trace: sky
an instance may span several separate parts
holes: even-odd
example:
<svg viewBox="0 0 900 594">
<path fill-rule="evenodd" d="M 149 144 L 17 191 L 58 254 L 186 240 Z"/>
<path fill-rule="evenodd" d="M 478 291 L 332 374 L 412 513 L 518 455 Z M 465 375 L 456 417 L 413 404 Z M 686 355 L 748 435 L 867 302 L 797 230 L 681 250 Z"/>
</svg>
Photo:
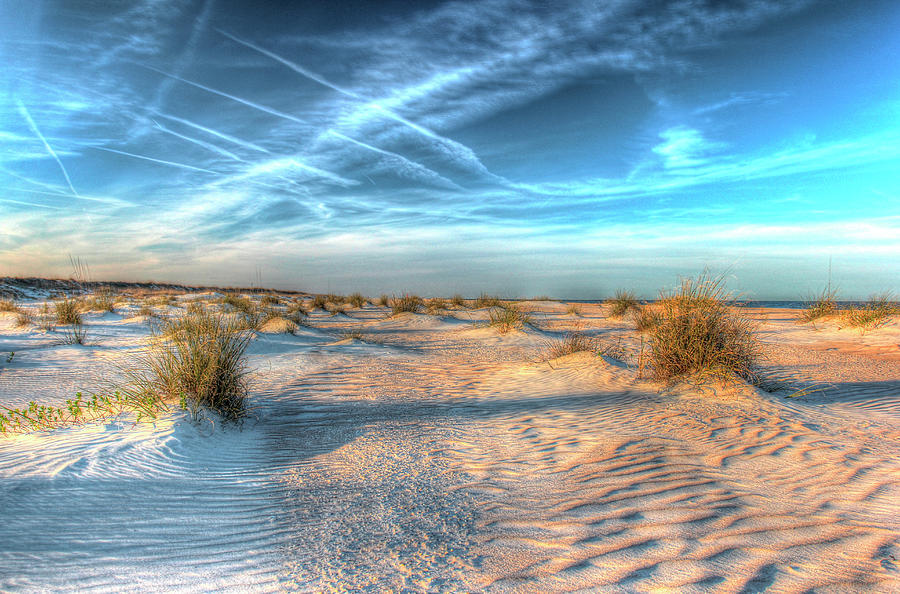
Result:
<svg viewBox="0 0 900 594">
<path fill-rule="evenodd" d="M 87 262 L 95 280 L 150 280 L 343 292 L 537 296 L 579 299 L 603 298 L 624 287 L 646 298 L 706 269 L 726 275 L 732 291 L 752 299 L 796 299 L 825 288 L 830 260 L 834 283 L 848 300 L 900 285 L 900 2 L 816 2 L 811 0 L 642 2 L 629 0 L 534 2 L 488 0 L 477 2 L 243 2 L 220 0 L 66 1 L 0 0 L 0 275 L 69 277 L 71 256 Z"/>
</svg>

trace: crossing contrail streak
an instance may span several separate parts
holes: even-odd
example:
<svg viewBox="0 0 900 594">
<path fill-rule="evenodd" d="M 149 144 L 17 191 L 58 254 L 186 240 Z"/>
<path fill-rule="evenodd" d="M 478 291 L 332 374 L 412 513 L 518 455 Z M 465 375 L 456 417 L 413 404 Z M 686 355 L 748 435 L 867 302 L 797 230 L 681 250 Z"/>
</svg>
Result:
<svg viewBox="0 0 900 594">
<path fill-rule="evenodd" d="M 317 74 L 281 56 L 252 43 L 238 38 L 220 29 L 215 29 L 221 34 L 236 42 L 265 55 L 279 62 L 298 73 L 320 84 L 340 93 L 358 100 L 367 100 L 353 92 L 338 86 Z"/>
<path fill-rule="evenodd" d="M 42 134 L 22 101 L 17 99 L 17 105 L 20 112 L 28 123 L 31 130 L 41 141 L 49 153 L 57 162 L 70 190 L 73 195 L 78 196 L 78 193 L 75 189 L 61 160 Z"/>
<path fill-rule="evenodd" d="M 196 123 L 192 121 L 171 115 L 157 112 L 157 115 L 218 137 L 242 147 L 264 153 L 271 154 L 269 150 L 248 141 L 246 141 Z"/>
<path fill-rule="evenodd" d="M 210 143 L 196 139 L 190 137 L 171 130 L 153 120 L 159 130 L 184 140 L 231 159 L 239 161 L 244 161 L 240 157 L 228 151 Z"/>
<path fill-rule="evenodd" d="M 188 165 L 154 158 L 127 152 L 103 147 L 92 147 L 94 149 L 123 155 L 139 159 L 145 160 L 188 170 L 198 171 L 218 175 L 218 172 L 213 171 Z"/>
<path fill-rule="evenodd" d="M 366 149 L 377 153 L 396 161 L 401 165 L 422 178 L 433 183 L 438 182 L 440 186 L 450 187 L 454 189 L 463 189 L 451 180 L 430 169 L 399 154 L 384 150 L 329 129 L 328 133 L 341 139 Z"/>
<path fill-rule="evenodd" d="M 367 106 L 383 114 L 387 117 L 435 141 L 441 145 L 448 156 L 455 160 L 465 163 L 483 175 L 504 184 L 508 181 L 492 173 L 483 165 L 474 152 L 468 147 L 448 138 L 444 137 L 397 114 L 373 101 L 354 92 L 345 89 L 329 81 L 323 77 L 281 56 L 247 41 L 242 40 L 220 29 L 216 29 L 219 33 L 284 65 L 305 77 L 344 95 L 363 102 L 367 102 Z"/>
<path fill-rule="evenodd" d="M 146 68 L 189 85 L 226 98 L 266 113 L 301 124 L 308 124 L 303 120 L 291 115 L 235 96 L 189 80 L 173 74 L 168 73 L 150 66 L 143 66 Z"/>
</svg>

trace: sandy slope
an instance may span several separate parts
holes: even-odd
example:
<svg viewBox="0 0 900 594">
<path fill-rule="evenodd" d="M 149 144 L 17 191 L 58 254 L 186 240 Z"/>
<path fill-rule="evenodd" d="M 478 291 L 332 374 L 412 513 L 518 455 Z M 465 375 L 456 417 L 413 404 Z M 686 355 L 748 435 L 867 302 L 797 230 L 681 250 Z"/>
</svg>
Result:
<svg viewBox="0 0 900 594">
<path fill-rule="evenodd" d="M 0 524 L 0 588 L 30 590 L 90 588 L 101 590 L 253 590 L 572 591 L 896 591 L 900 586 L 900 365 L 889 345 L 900 343 L 900 328 L 895 325 L 863 336 L 828 324 L 818 330 L 796 325 L 784 311 L 759 311 L 761 333 L 770 346 L 769 369 L 799 385 L 822 385 L 826 390 L 791 399 L 751 388 L 682 386 L 667 390 L 636 377 L 635 368 L 583 353 L 551 361 L 540 360 L 545 341 L 574 326 L 632 349 L 640 343 L 626 322 L 607 320 L 601 307 L 583 306 L 581 316 L 568 315 L 559 303 L 531 303 L 539 328 L 505 335 L 477 326 L 485 311 L 454 311 L 440 317 L 409 314 L 387 319 L 385 310 L 369 306 L 337 317 L 318 312 L 297 335 L 261 334 L 251 346 L 254 417 L 240 430 L 193 424 L 178 414 L 136 428 L 122 420 L 0 440 L 0 500 L 6 521 Z M 115 365 L 139 349 L 147 326 L 126 314 L 89 317 L 96 346 L 53 346 L 52 336 L 16 330 L 0 319 L 0 351 L 17 350 L 13 363 L 0 368 L 0 402 L 63 400 L 75 388 L 114 374 Z M 362 330 L 365 341 L 340 337 L 348 328 Z"/>
</svg>

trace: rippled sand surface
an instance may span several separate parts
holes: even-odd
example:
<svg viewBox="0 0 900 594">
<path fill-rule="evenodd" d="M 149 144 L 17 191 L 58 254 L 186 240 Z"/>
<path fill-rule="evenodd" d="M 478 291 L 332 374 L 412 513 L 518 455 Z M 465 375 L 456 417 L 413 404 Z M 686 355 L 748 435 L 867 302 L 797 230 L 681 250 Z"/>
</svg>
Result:
<svg viewBox="0 0 900 594">
<path fill-rule="evenodd" d="M 120 419 L 0 439 L 0 590 L 468 591 L 892 592 L 900 587 L 900 324 L 862 335 L 829 321 L 817 328 L 795 324 L 792 310 L 752 310 L 768 348 L 767 371 L 783 383 L 771 393 L 748 386 L 683 385 L 667 388 L 638 377 L 636 362 L 641 339 L 624 321 L 609 320 L 600 306 L 582 306 L 582 315 L 567 314 L 563 303 L 531 302 L 536 327 L 503 335 L 483 326 L 486 310 L 453 310 L 442 316 L 404 314 L 390 318 L 386 309 L 369 306 L 334 317 L 318 311 L 296 335 L 260 333 L 251 346 L 253 416 L 239 429 L 168 414 L 154 425 Z M 59 346 L 56 335 L 15 329 L 7 313 L 0 320 L 0 356 L 15 350 L 13 362 L 0 364 L 0 404 L 61 403 L 77 389 L 96 388 L 142 348 L 149 326 L 126 309 L 117 314 L 87 314 L 90 346 Z M 624 363 L 582 352 L 547 362 L 545 343 L 574 328 L 622 347 L 628 354 Z M 346 330 L 361 330 L 364 340 L 341 339 Z M 787 398 L 803 386 L 817 386 L 815 393 Z"/>
</svg>

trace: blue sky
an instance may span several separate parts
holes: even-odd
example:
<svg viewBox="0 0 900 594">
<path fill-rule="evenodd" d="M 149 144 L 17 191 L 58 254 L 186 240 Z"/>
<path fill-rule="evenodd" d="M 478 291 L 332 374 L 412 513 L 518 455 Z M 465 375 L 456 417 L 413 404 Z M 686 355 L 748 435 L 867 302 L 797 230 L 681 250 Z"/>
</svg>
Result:
<svg viewBox="0 0 900 594">
<path fill-rule="evenodd" d="M 651 2 L 297 2 L 248 3 L 220 0 L 36 2 L 0 1 L 0 275 L 69 276 L 69 254 L 86 259 L 96 278 L 249 285 L 260 275 L 267 286 L 312 290 L 529 295 L 599 298 L 625 286 L 647 296 L 705 268 L 730 273 L 730 286 L 748 297 L 795 299 L 825 285 L 830 257 L 836 282 L 848 299 L 900 286 L 900 4 L 891 1 Z"/>
</svg>

